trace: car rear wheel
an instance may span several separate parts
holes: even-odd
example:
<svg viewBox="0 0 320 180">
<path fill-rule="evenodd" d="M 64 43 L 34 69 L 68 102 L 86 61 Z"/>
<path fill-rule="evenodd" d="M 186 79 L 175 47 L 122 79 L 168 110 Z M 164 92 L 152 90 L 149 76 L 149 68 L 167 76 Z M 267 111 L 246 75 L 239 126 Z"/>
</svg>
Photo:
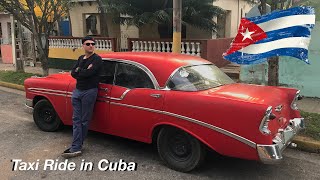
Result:
<svg viewBox="0 0 320 180">
<path fill-rule="evenodd" d="M 205 149 L 200 141 L 195 138 L 187 133 L 183 131 L 176 128 L 170 127 L 161 129 L 159 133 L 157 140 L 157 146 L 159 155 L 164 162 L 165 162 L 167 166 L 175 170 L 183 172 L 187 172 L 192 170 L 196 168 L 203 162 L 205 155 Z"/>
<path fill-rule="evenodd" d="M 48 100 L 44 99 L 43 99 L 39 101 L 38 101 L 35 106 L 34 108 L 33 115 L 34 121 L 35 123 L 39 128 L 40 129 L 44 131 L 50 132 L 58 130 L 61 127 L 62 123 L 60 119 L 57 114 L 52 105 Z"/>
</svg>

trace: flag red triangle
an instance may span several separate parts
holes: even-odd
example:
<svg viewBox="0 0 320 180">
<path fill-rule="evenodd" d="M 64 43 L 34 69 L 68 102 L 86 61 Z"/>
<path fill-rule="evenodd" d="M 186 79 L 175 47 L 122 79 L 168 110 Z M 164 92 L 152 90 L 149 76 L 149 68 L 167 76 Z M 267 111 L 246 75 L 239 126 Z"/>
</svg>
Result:
<svg viewBox="0 0 320 180">
<path fill-rule="evenodd" d="M 238 33 L 234 39 L 231 44 L 231 46 L 225 54 L 226 55 L 228 55 L 243 48 L 263 39 L 267 37 L 267 35 L 259 26 L 245 18 L 242 18 L 241 21 L 238 31 Z M 247 36 L 244 35 L 248 34 L 247 35 Z"/>
</svg>

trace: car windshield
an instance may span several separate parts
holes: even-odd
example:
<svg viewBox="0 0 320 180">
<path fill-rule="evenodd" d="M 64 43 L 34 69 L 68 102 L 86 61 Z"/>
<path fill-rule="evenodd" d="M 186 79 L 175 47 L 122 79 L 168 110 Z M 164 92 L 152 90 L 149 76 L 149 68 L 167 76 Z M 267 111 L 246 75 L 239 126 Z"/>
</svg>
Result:
<svg viewBox="0 0 320 180">
<path fill-rule="evenodd" d="M 168 83 L 168 87 L 173 90 L 188 91 L 199 91 L 208 89 L 228 84 L 234 83 L 234 81 L 217 67 L 215 65 L 211 64 L 206 64 L 208 65 L 199 65 L 184 67 L 180 68 L 171 78 Z"/>
</svg>

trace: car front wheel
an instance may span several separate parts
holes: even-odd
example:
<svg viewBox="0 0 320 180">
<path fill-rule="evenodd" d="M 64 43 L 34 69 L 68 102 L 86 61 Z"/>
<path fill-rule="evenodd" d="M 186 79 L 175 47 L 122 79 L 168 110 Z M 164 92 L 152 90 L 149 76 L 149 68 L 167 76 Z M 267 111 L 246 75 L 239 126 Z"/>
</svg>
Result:
<svg viewBox="0 0 320 180">
<path fill-rule="evenodd" d="M 33 115 L 34 121 L 35 123 L 39 128 L 40 129 L 44 131 L 50 132 L 58 130 L 61 127 L 62 123 L 56 112 L 51 104 L 48 100 L 44 99 L 38 101 L 35 106 L 34 108 Z"/>
<path fill-rule="evenodd" d="M 167 166 L 175 170 L 183 172 L 187 172 L 192 170 L 199 166 L 203 162 L 206 151 L 201 142 L 192 136 L 185 132 L 176 128 L 170 127 L 161 129 L 159 133 L 157 140 L 157 146 L 159 155 L 164 162 L 165 162 Z"/>
</svg>

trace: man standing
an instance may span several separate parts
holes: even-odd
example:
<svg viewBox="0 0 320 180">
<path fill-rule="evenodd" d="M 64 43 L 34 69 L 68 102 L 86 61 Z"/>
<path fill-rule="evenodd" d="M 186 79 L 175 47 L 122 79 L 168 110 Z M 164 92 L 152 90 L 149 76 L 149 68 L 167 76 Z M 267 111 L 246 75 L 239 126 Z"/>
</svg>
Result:
<svg viewBox="0 0 320 180">
<path fill-rule="evenodd" d="M 85 54 L 79 57 L 77 62 L 72 69 L 71 76 L 77 80 L 76 88 L 73 92 L 72 96 L 73 116 L 72 118 L 73 122 L 73 141 L 71 147 L 64 151 L 62 154 L 63 157 L 68 158 L 77 156 L 81 155 L 82 145 L 88 131 L 89 122 L 92 117 L 93 111 L 97 96 L 98 91 L 99 77 L 100 72 L 102 64 L 102 60 L 100 56 L 94 53 L 95 39 L 88 36 L 82 39 L 83 48 L 85 52 Z"/>
</svg>

